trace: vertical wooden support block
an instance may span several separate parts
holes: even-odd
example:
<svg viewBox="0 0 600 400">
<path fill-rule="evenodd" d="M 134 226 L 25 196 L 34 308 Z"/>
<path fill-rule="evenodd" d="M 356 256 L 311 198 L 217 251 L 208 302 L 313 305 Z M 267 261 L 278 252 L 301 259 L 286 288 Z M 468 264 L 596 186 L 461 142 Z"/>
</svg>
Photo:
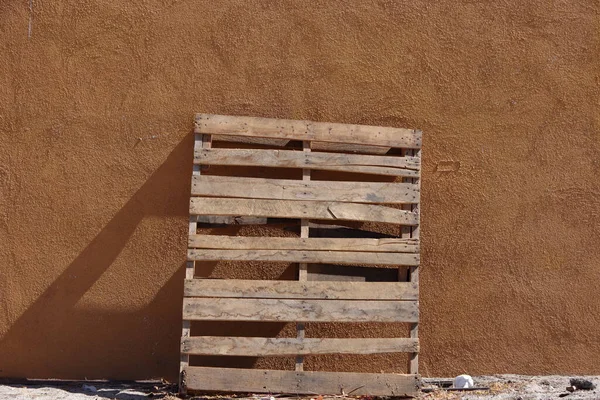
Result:
<svg viewBox="0 0 600 400">
<path fill-rule="evenodd" d="M 419 215 L 419 224 L 411 228 L 411 232 L 410 237 L 419 239 L 420 223 L 420 200 L 419 203 L 411 205 L 411 210 Z M 410 353 L 410 359 L 409 372 L 413 374 L 419 374 L 419 353 Z M 418 285 L 419 281 L 419 266 L 411 266 L 409 274 L 410 282 L 414 283 Z M 410 330 L 410 338 L 418 339 L 418 331 L 419 323 L 412 323 Z M 411 149 L 409 155 L 416 156 L 421 160 L 421 150 L 416 151 Z M 412 182 L 418 185 L 420 194 L 421 180 L 420 179 L 411 179 Z"/>
<path fill-rule="evenodd" d="M 306 219 L 301 219 L 300 224 L 300 238 L 309 238 L 309 221 Z M 299 263 L 299 281 L 308 281 L 307 263 Z M 297 339 L 304 339 L 305 335 L 305 328 L 304 323 L 297 323 Z M 304 356 L 297 356 L 296 358 L 295 371 L 303 371 L 304 367 Z M 302 181 L 310 181 L 310 169 L 302 169 Z M 310 141 L 303 141 L 303 152 L 310 152 L 311 150 Z"/>
<path fill-rule="evenodd" d="M 179 391 L 181 395 L 185 396 L 187 393 L 185 372 L 185 368 L 189 366 L 189 355 L 182 352 L 180 358 Z M 207 135 L 195 134 L 194 149 L 207 148 L 211 148 L 211 136 Z M 193 279 L 195 274 L 195 261 L 187 261 L 186 268 L 185 279 Z M 197 231 L 197 216 L 190 216 L 189 218 L 188 235 L 196 235 Z M 182 341 L 190 336 L 191 322 L 188 320 L 182 320 Z M 201 166 L 194 163 L 192 175 L 197 176 L 201 175 Z"/>
<path fill-rule="evenodd" d="M 401 238 L 419 238 L 419 225 L 414 226 L 401 226 Z M 412 374 L 418 374 L 418 353 L 410 353 L 409 366 L 409 372 Z M 408 281 L 418 284 L 418 266 L 411 266 L 408 270 Z M 418 323 L 413 323 L 410 327 L 410 338 L 418 339 Z M 402 156 L 416 156 L 420 158 L 420 149 L 418 152 L 411 149 L 406 149 L 402 151 Z M 398 271 L 398 280 L 402 281 L 406 280 L 406 267 L 401 267 Z M 419 208 L 418 204 L 410 204 L 408 205 L 404 205 L 402 208 L 409 211 L 419 212 Z M 420 179 L 408 178 L 404 178 L 403 181 L 405 182 L 418 184 L 420 190 Z"/>
</svg>

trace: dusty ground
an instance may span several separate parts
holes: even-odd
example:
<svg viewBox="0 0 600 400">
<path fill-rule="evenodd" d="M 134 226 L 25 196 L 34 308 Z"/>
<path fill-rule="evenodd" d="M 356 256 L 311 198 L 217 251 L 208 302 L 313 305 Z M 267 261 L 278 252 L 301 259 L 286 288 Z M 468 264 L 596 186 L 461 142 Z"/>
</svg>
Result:
<svg viewBox="0 0 600 400">
<path fill-rule="evenodd" d="M 430 393 L 421 393 L 417 398 L 434 400 L 443 399 L 514 400 L 531 400 L 554 399 L 565 394 L 568 399 L 600 399 L 600 389 L 590 391 L 578 390 L 570 394 L 566 389 L 569 384 L 570 377 L 566 376 L 534 376 L 512 375 L 497 375 L 495 376 L 482 376 L 474 378 L 475 387 L 486 387 L 490 390 L 469 392 L 461 392 L 441 390 Z M 600 376 L 591 376 L 586 378 L 596 384 L 600 383 Z"/>
<path fill-rule="evenodd" d="M 0 400 L 55 400 L 81 400 L 104 399 L 135 400 L 149 398 L 172 400 L 179 399 L 173 394 L 174 386 L 155 382 L 128 384 L 93 382 L 65 382 L 49 384 L 45 382 L 38 381 L 27 384 L 12 384 L 0 385 Z M 461 392 L 449 391 L 442 389 L 427 393 L 420 393 L 418 399 L 440 400 L 445 399 L 512 400 L 531 400 L 554 399 L 565 397 L 569 399 L 600 399 L 600 390 L 585 391 L 581 390 L 570 393 L 565 389 L 569 384 L 569 376 L 541 376 L 499 375 L 497 376 L 483 376 L 474 378 L 476 387 L 486 387 L 490 390 Z M 238 397 L 238 399 L 269 400 L 270 396 L 260 395 L 246 397 Z M 204 399 L 227 400 L 231 397 L 216 396 L 209 397 L 192 397 L 197 400 Z M 592 376 L 587 378 L 596 384 L 600 383 L 600 376 Z M 281 400 L 285 399 L 298 398 L 286 396 L 276 396 Z M 343 396 L 331 397 L 331 399 L 342 400 Z M 372 400 L 368 397 L 353 398 L 354 399 Z M 431 388 L 434 386 L 426 384 L 425 387 Z M 302 399 L 311 399 L 307 397 Z"/>
</svg>

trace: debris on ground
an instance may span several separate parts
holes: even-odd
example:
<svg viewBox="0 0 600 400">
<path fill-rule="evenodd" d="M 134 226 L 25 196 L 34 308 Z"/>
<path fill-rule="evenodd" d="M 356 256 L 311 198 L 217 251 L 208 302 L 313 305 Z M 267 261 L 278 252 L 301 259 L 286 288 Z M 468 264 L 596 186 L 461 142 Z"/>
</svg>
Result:
<svg viewBox="0 0 600 400">
<path fill-rule="evenodd" d="M 570 378 L 565 376 L 534 376 L 512 375 L 498 375 L 494 376 L 479 376 L 473 377 L 474 387 L 467 390 L 456 390 L 449 385 L 447 379 L 435 378 L 424 378 L 424 390 L 417 397 L 418 399 L 439 400 L 469 399 L 474 400 L 542 400 L 565 397 L 569 400 L 593 400 L 600 399 L 600 395 L 594 390 L 579 390 L 572 392 L 565 391 L 565 387 L 572 386 Z M 599 377 L 580 378 L 591 382 L 598 381 Z M 584 388 L 590 385 L 583 384 Z M 481 388 L 486 390 L 477 390 Z"/>
<path fill-rule="evenodd" d="M 592 381 L 582 378 L 570 378 L 570 386 L 576 390 L 593 390 L 597 387 L 596 386 Z"/>
<path fill-rule="evenodd" d="M 95 386 L 89 385 L 84 384 L 82 387 L 83 390 L 87 392 L 97 392 L 97 388 Z"/>
<path fill-rule="evenodd" d="M 454 388 L 465 389 L 474 387 L 474 383 L 473 378 L 469 375 L 464 374 L 458 376 L 454 378 Z"/>
</svg>

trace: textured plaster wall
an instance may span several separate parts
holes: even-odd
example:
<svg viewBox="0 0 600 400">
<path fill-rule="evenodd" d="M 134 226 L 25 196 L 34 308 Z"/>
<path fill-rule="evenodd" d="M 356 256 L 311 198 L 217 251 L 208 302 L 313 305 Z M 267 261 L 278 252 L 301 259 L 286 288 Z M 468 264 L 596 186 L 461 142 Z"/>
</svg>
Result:
<svg viewBox="0 0 600 400">
<path fill-rule="evenodd" d="M 192 118 L 195 111 L 421 128 L 425 134 L 422 221 L 421 371 L 426 375 L 509 373 L 600 373 L 600 301 L 598 295 L 600 265 L 599 10 L 598 1 L 361 1 L 121 1 L 34 0 L 32 11 L 26 1 L 0 1 L 0 376 L 71 378 L 176 378 L 192 142 Z M 403 370 L 402 359 L 382 355 L 369 363 L 351 357 L 328 366 L 342 370 Z"/>
</svg>

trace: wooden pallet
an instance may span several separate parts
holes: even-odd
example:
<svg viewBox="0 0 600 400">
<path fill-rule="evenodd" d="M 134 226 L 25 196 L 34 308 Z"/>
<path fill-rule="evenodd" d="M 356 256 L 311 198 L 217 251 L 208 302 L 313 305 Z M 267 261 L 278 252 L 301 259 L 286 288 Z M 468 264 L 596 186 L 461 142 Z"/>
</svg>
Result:
<svg viewBox="0 0 600 400">
<path fill-rule="evenodd" d="M 272 392 L 303 394 L 339 394 L 397 396 L 414 394 L 419 387 L 418 366 L 418 301 L 420 164 L 421 132 L 408 129 L 246 117 L 198 114 L 195 119 L 194 167 L 191 190 L 188 259 L 184 289 L 180 391 Z M 325 354 L 368 354 L 410 352 L 409 374 L 383 374 L 304 371 L 304 356 Z M 213 279 L 195 279 L 195 263 L 222 260 L 298 263 L 298 281 Z M 411 324 L 410 337 L 390 338 L 306 338 L 305 322 L 403 322 Z M 190 336 L 190 321 L 296 322 L 297 337 L 242 337 Z M 295 219 L 299 226 L 299 237 L 251 237 L 199 234 L 197 224 L 268 224 L 275 219 Z M 309 278 L 309 267 L 315 264 L 398 268 L 398 279 L 393 282 L 328 281 Z M 221 356 L 296 357 L 295 371 L 190 366 L 190 355 Z M 213 166 L 282 168 L 301 170 L 301 179 L 281 179 L 203 174 L 200 167 Z M 374 222 L 396 226 L 398 235 L 384 238 L 366 230 L 328 225 L 348 222 L 362 224 Z M 328 171 L 331 176 L 352 172 L 352 179 L 311 180 L 314 170 Z M 316 226 L 324 226 L 336 235 L 313 235 Z M 212 146 L 212 140 L 229 142 L 226 146 Z"/>
</svg>

